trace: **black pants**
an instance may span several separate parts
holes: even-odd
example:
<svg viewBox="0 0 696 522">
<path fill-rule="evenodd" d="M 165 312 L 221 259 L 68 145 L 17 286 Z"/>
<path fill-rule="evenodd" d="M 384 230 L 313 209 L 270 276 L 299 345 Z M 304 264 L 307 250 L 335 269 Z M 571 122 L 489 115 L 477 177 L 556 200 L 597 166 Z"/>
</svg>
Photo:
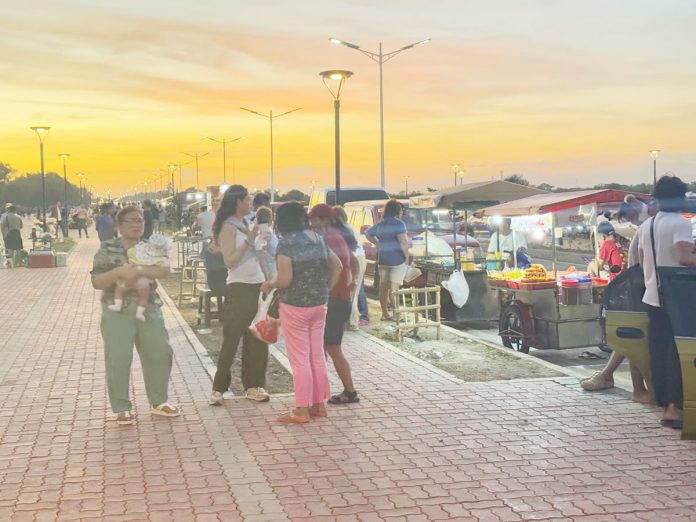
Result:
<svg viewBox="0 0 696 522">
<path fill-rule="evenodd" d="M 77 224 L 78 232 L 80 239 L 82 236 L 82 232 L 84 229 L 85 234 L 85 238 L 86 236 L 88 239 L 87 221 L 84 219 L 77 219 Z"/>
<path fill-rule="evenodd" d="M 648 337 L 649 345 L 652 382 L 657 405 L 662 407 L 672 404 L 681 405 L 683 401 L 682 376 L 680 363 L 671 322 L 669 316 L 664 308 L 646 305 L 648 309 L 649 325 L 649 333 Z"/>
<path fill-rule="evenodd" d="M 256 313 L 261 284 L 231 283 L 228 287 L 224 316 L 223 329 L 223 343 L 213 384 L 213 391 L 224 392 L 229 388 L 231 380 L 231 369 L 240 341 L 242 341 L 242 383 L 245 390 L 254 387 L 265 387 L 265 380 L 268 358 L 268 346 L 249 333 L 248 329 Z"/>
</svg>

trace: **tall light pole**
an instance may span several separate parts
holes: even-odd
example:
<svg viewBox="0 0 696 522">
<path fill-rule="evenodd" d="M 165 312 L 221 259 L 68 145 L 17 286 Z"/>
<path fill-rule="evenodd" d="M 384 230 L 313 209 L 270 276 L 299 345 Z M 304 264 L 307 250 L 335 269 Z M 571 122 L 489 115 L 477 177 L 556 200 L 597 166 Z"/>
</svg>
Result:
<svg viewBox="0 0 696 522">
<path fill-rule="evenodd" d="M 68 203 L 68 194 L 67 171 L 67 159 L 71 155 L 67 153 L 61 153 L 58 157 L 62 158 L 63 166 L 64 188 L 64 204 L 63 211 L 61 217 L 62 222 L 61 227 L 63 229 L 64 235 L 68 235 L 68 226 L 67 216 L 69 204 Z"/>
<path fill-rule="evenodd" d="M 40 155 L 41 169 L 42 191 L 42 219 L 44 231 L 46 231 L 46 195 L 45 180 L 44 157 L 44 142 L 50 131 L 50 127 L 46 126 L 34 126 L 30 129 L 36 132 L 40 142 Z"/>
<path fill-rule="evenodd" d="M 458 174 L 460 171 L 460 165 L 455 163 L 451 165 L 454 175 L 454 184 L 456 187 L 457 183 L 457 178 Z"/>
<path fill-rule="evenodd" d="M 335 133 L 335 205 L 341 205 L 340 194 L 340 187 L 341 183 L 340 174 L 340 94 L 345 81 L 353 75 L 353 72 L 345 70 L 327 70 L 320 73 L 322 80 L 334 99 Z M 333 90 L 327 82 L 328 80 L 338 82 Z"/>
<path fill-rule="evenodd" d="M 656 166 L 657 158 L 661 150 L 657 149 L 652 149 L 650 153 L 653 159 L 653 179 L 654 185 L 656 185 L 657 181 L 657 171 Z"/>
<path fill-rule="evenodd" d="M 230 139 L 226 139 L 224 136 L 222 139 L 218 139 L 207 136 L 203 136 L 204 139 L 207 139 L 222 145 L 223 147 L 223 184 L 226 184 L 226 145 L 229 143 L 233 143 L 237 141 L 241 140 L 245 138 L 244 136 L 239 137 Z M 234 177 L 234 167 L 233 169 L 233 179 Z"/>
<path fill-rule="evenodd" d="M 404 176 L 405 182 L 405 191 L 407 198 L 409 194 L 408 185 L 409 176 Z"/>
<path fill-rule="evenodd" d="M 273 121 L 276 119 L 296 111 L 301 110 L 301 108 L 296 108 L 274 116 L 271 109 L 267 115 L 241 106 L 240 109 L 257 115 L 267 119 L 270 124 L 270 164 L 271 170 L 270 174 L 271 188 L 271 204 L 275 201 L 274 165 L 273 140 Z"/>
<path fill-rule="evenodd" d="M 459 170 L 457 173 L 457 174 L 459 177 L 459 185 L 463 185 L 464 170 Z"/>
<path fill-rule="evenodd" d="M 379 52 L 375 53 L 362 49 L 357 45 L 332 37 L 329 39 L 332 43 L 345 46 L 358 51 L 362 53 L 372 60 L 376 62 L 379 66 L 380 116 L 380 145 L 381 187 L 385 188 L 384 143 L 384 122 L 383 81 L 383 64 L 400 53 L 421 44 L 426 43 L 432 40 L 431 38 L 419 41 L 400 48 L 391 52 L 383 53 L 382 48 L 382 42 L 379 43 Z"/>
<path fill-rule="evenodd" d="M 196 188 L 198 191 L 200 186 L 199 183 L 199 158 L 212 154 L 211 150 L 202 154 L 197 152 L 193 154 L 192 154 L 184 152 L 181 153 L 185 155 L 195 159 L 196 169 Z"/>
</svg>

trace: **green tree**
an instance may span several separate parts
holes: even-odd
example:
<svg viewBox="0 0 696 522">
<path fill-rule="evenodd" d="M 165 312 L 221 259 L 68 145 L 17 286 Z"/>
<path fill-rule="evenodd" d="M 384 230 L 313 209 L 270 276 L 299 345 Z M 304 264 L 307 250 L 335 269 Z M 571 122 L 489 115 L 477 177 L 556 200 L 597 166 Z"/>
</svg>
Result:
<svg viewBox="0 0 696 522">
<path fill-rule="evenodd" d="M 0 202 L 11 202 L 17 205 L 28 208 L 40 208 L 42 204 L 42 186 L 40 174 L 28 174 L 15 178 L 8 182 L 0 184 Z M 59 200 L 65 205 L 65 189 L 63 177 L 52 172 L 46 174 L 45 182 L 46 188 L 46 204 L 48 208 Z M 69 206 L 74 206 L 80 203 L 79 188 L 68 181 L 67 193 Z M 91 201 L 91 195 L 83 189 L 83 202 L 87 203 Z"/>
<path fill-rule="evenodd" d="M 305 194 L 301 191 L 296 189 L 293 189 L 278 197 L 277 200 L 282 202 L 291 201 L 309 202 L 309 196 Z"/>
<path fill-rule="evenodd" d="M 9 164 L 0 162 L 0 182 L 8 182 L 10 177 L 15 171 L 14 170 Z"/>
<path fill-rule="evenodd" d="M 514 174 L 505 178 L 504 179 L 504 180 L 510 182 L 525 186 L 529 186 L 530 184 L 528 180 L 522 175 L 518 174 Z"/>
</svg>

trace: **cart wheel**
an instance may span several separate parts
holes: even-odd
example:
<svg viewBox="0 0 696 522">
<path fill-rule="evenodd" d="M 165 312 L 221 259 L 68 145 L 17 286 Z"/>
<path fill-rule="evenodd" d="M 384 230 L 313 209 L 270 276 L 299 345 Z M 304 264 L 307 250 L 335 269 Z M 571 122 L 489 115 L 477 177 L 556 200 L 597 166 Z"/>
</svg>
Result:
<svg viewBox="0 0 696 522">
<path fill-rule="evenodd" d="M 526 354 L 528 353 L 530 347 L 525 341 L 525 335 L 523 331 L 522 319 L 520 311 L 517 306 L 512 305 L 505 308 L 501 316 L 499 327 L 501 339 L 504 346 Z"/>
</svg>

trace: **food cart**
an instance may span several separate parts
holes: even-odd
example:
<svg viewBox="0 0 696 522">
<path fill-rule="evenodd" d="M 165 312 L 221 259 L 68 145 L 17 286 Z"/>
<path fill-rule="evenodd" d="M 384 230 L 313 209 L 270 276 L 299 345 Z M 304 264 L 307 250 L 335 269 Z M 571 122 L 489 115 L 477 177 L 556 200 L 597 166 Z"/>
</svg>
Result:
<svg viewBox="0 0 696 522">
<path fill-rule="evenodd" d="M 499 216 L 512 218 L 512 230 L 525 230 L 543 234 L 551 233 L 553 267 L 549 273 L 542 265 L 534 265 L 526 271 L 516 270 L 490 273 L 491 286 L 496 294 L 500 308 L 499 323 L 499 334 L 504 346 L 526 353 L 533 347 L 539 349 L 564 349 L 597 346 L 602 347 L 605 343 L 602 300 L 601 293 L 608 280 L 587 278 L 580 274 L 560 276 L 556 268 L 557 256 L 557 244 L 565 226 L 583 226 L 596 227 L 598 217 L 606 210 L 618 208 L 628 192 L 613 190 L 593 190 L 544 194 L 486 208 L 482 212 L 489 217 Z M 595 252 L 598 247 L 595 233 Z"/>
</svg>

